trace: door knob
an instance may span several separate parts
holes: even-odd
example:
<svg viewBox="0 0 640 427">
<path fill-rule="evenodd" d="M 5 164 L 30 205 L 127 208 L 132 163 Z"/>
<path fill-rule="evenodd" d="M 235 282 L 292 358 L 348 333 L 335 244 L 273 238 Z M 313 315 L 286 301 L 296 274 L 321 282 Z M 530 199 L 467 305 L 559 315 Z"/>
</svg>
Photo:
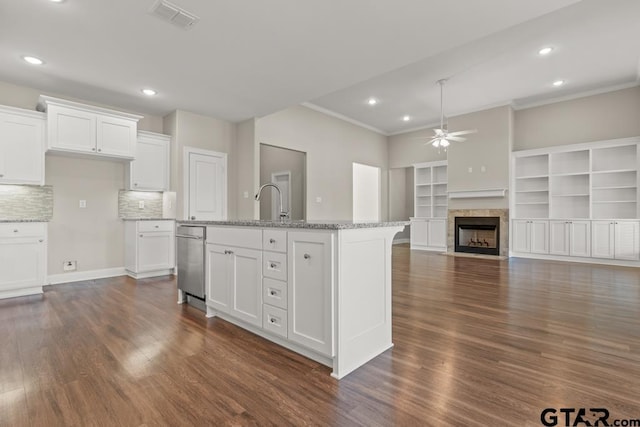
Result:
<svg viewBox="0 0 640 427">
<path fill-rule="evenodd" d="M 304 255 L 304 259 L 308 259 L 307 260 L 311 258 L 311 257 L 310 255 L 305 253 Z"/>
<path fill-rule="evenodd" d="M 275 239 L 271 238 L 269 241 L 270 244 L 274 244 L 276 242 Z"/>
</svg>

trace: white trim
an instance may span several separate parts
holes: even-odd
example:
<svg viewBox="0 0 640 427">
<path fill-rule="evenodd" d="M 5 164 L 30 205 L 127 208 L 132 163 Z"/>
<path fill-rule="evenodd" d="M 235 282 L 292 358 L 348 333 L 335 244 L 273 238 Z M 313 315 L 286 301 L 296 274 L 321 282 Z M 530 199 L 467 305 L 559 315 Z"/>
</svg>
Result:
<svg viewBox="0 0 640 427">
<path fill-rule="evenodd" d="M 53 105 L 65 107 L 79 110 L 92 112 L 119 118 L 123 118 L 138 121 L 144 117 L 144 116 L 97 106 L 66 100 L 67 99 L 56 98 L 44 95 L 40 95 L 38 104 L 46 106 Z"/>
<path fill-rule="evenodd" d="M 146 278 L 173 275 L 174 273 L 174 268 L 170 269 L 156 270 L 147 272 L 137 273 L 127 270 L 126 275 L 132 278 L 137 279 L 142 279 Z"/>
<path fill-rule="evenodd" d="M 505 197 L 506 189 L 488 189 L 484 190 L 479 190 L 457 191 L 449 191 L 448 194 L 450 199 L 480 198 L 500 198 Z"/>
<path fill-rule="evenodd" d="M 47 279 L 47 285 L 54 285 L 81 281 L 101 279 L 127 275 L 126 271 L 124 267 L 113 268 L 96 270 L 85 271 L 66 273 L 49 275 Z"/>
<path fill-rule="evenodd" d="M 138 137 L 142 136 L 147 137 L 162 139 L 165 139 L 169 143 L 171 139 L 171 135 L 164 134 L 155 132 L 141 130 L 137 130 Z"/>
<path fill-rule="evenodd" d="M 46 113 L 18 108 L 9 106 L 1 105 L 0 108 L 0 112 L 8 113 L 14 115 L 22 116 L 24 117 L 41 119 L 46 120 Z"/>
<path fill-rule="evenodd" d="M 608 265 L 640 268 L 640 261 L 630 260 L 610 259 L 602 258 L 565 256 L 548 254 L 524 253 L 509 251 L 509 256 L 516 258 L 523 258 L 553 261 L 573 262 L 578 263 L 584 263 L 598 265 Z"/>
<path fill-rule="evenodd" d="M 182 220 L 189 220 L 189 187 L 190 175 L 189 158 L 191 153 L 214 157 L 222 157 L 224 161 L 225 184 L 223 187 L 223 194 L 222 198 L 223 206 L 223 216 L 222 220 L 226 220 L 228 213 L 228 203 L 227 199 L 229 182 L 228 171 L 228 154 L 225 153 L 185 146 L 183 149 L 183 216 Z"/>
<path fill-rule="evenodd" d="M 556 145 L 539 148 L 514 151 L 512 153 L 512 157 L 524 157 L 541 154 L 540 155 L 589 149 L 606 147 L 610 147 L 626 145 L 637 143 L 640 143 L 640 136 L 633 136 L 635 137 L 630 137 L 607 140 L 600 140 L 581 143 L 561 145 Z"/>
<path fill-rule="evenodd" d="M 410 243 L 410 239 L 408 238 L 403 238 L 399 239 L 394 239 L 392 243 L 394 245 L 408 243 Z"/>
<path fill-rule="evenodd" d="M 32 295 L 42 294 L 43 290 L 42 286 L 38 286 L 34 287 L 31 287 L 1 291 L 0 292 L 0 299 L 2 299 Z"/>
<path fill-rule="evenodd" d="M 636 81 L 597 88 L 563 96 L 551 98 L 519 104 L 513 103 L 512 108 L 517 111 L 542 106 L 562 102 L 581 98 L 631 88 L 639 85 L 639 81 L 637 79 Z"/>
<path fill-rule="evenodd" d="M 389 136 L 389 133 L 370 125 L 364 123 L 339 113 L 330 110 L 309 102 L 303 102 L 301 105 L 305 107 L 316 111 L 324 114 L 347 122 L 358 126 L 375 132 L 380 134 L 384 136 Z"/>
</svg>

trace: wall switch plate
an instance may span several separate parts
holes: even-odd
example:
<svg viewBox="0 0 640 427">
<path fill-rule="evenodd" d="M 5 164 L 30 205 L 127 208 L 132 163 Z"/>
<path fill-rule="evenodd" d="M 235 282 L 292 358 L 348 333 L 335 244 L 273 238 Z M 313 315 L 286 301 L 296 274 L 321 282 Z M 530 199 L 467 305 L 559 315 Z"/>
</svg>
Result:
<svg viewBox="0 0 640 427">
<path fill-rule="evenodd" d="M 138 208 L 140 209 L 144 209 L 145 205 L 144 201 L 139 201 L 138 204 Z"/>
<path fill-rule="evenodd" d="M 473 172 L 473 168 L 471 167 L 468 168 L 468 173 L 472 173 Z"/>
<path fill-rule="evenodd" d="M 246 199 L 250 198 L 249 197 L 249 195 L 248 191 L 244 191 L 243 193 L 243 197 Z"/>
<path fill-rule="evenodd" d="M 481 172 L 486 172 L 486 168 L 483 164 L 483 166 L 481 166 Z"/>
<path fill-rule="evenodd" d="M 63 271 L 76 271 L 77 269 L 77 261 L 73 260 L 75 261 L 64 261 L 63 264 Z"/>
<path fill-rule="evenodd" d="M 86 208 L 87 206 L 86 200 L 79 200 L 79 208 Z"/>
</svg>

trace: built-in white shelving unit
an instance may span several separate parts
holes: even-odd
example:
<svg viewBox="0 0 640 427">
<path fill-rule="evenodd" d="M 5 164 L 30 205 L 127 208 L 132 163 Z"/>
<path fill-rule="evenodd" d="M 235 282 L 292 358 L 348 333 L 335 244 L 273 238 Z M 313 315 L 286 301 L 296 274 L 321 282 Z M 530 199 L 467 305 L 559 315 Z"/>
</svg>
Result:
<svg viewBox="0 0 640 427">
<path fill-rule="evenodd" d="M 514 152 L 512 156 L 512 185 L 511 189 L 512 229 L 512 248 L 514 252 L 522 252 L 517 249 L 528 247 L 525 240 L 534 238 L 519 230 L 524 231 L 523 224 L 545 221 L 549 223 L 550 227 L 539 227 L 539 232 L 544 233 L 549 245 L 538 245 L 553 248 L 546 252 L 535 253 L 564 254 L 582 257 L 608 258 L 639 262 L 640 240 L 636 235 L 640 221 L 639 201 L 640 137 L 621 139 Z M 631 230 L 627 234 L 616 230 Z"/>
<path fill-rule="evenodd" d="M 438 161 L 433 162 L 414 164 L 414 215 L 411 219 L 411 248 L 438 251 L 446 251 L 446 220 L 448 212 L 447 167 L 447 161 Z"/>
</svg>

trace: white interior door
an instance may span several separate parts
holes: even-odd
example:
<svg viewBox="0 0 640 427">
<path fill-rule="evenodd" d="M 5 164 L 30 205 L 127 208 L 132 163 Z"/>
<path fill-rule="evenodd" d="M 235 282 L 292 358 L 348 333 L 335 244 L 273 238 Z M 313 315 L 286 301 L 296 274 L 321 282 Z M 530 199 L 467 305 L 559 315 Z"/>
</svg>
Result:
<svg viewBox="0 0 640 427">
<path fill-rule="evenodd" d="M 353 221 L 380 221 L 380 168 L 356 163 L 353 163 Z"/>
<path fill-rule="evenodd" d="M 282 202 L 283 210 L 291 214 L 291 188 L 290 184 L 291 178 L 291 171 L 284 171 L 282 172 L 276 172 L 271 174 L 271 182 L 277 185 L 280 189 L 282 193 Z M 280 219 L 278 209 L 279 203 L 277 191 L 272 191 L 271 202 L 271 212 L 272 218 L 270 219 L 276 220 Z"/>
<path fill-rule="evenodd" d="M 226 154 L 219 153 L 185 149 L 185 154 L 188 158 L 188 172 L 187 189 L 184 193 L 188 195 L 187 205 L 188 209 L 186 217 L 192 220 L 226 220 L 226 193 L 227 189 L 226 168 Z"/>
</svg>

